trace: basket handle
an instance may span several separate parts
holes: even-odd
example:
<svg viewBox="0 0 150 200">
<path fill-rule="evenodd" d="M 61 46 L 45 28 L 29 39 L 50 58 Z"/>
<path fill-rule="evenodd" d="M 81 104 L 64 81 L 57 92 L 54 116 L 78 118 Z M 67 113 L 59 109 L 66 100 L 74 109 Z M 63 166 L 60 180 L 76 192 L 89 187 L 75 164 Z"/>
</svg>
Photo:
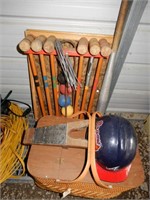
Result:
<svg viewBox="0 0 150 200">
<path fill-rule="evenodd" d="M 98 186 L 109 189 L 113 187 L 111 185 L 107 185 L 102 182 L 99 177 L 97 171 L 96 167 L 95 154 L 95 119 L 97 114 L 100 117 L 102 117 L 102 114 L 99 112 L 94 112 L 92 115 L 92 116 L 86 111 L 79 111 L 71 116 L 71 118 L 77 117 L 78 116 L 82 114 L 83 116 L 83 114 L 88 116 L 89 120 L 88 138 L 87 158 L 86 164 L 83 171 L 82 172 L 76 179 L 70 181 L 66 180 L 56 180 L 56 182 L 65 183 L 72 183 L 81 181 L 86 175 L 89 171 L 90 166 L 94 180 Z"/>
<path fill-rule="evenodd" d="M 105 188 L 111 188 L 112 186 L 104 184 L 100 179 L 97 172 L 96 166 L 95 151 L 95 146 L 96 144 L 95 139 L 96 141 L 95 136 L 95 119 L 97 114 L 100 117 L 102 117 L 102 114 L 99 112 L 95 112 L 92 114 L 91 121 L 91 144 L 90 148 L 91 148 L 90 154 L 91 158 L 90 156 L 91 165 L 91 169 L 93 176 L 94 179 L 97 185 L 98 185 Z"/>
</svg>

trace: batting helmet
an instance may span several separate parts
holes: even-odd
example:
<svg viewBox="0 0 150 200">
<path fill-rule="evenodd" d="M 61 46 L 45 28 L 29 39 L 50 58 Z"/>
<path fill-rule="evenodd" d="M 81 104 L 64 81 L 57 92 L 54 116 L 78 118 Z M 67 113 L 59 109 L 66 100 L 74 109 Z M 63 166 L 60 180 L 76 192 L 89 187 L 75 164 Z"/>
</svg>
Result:
<svg viewBox="0 0 150 200">
<path fill-rule="evenodd" d="M 97 163 L 103 167 L 108 170 L 118 170 L 123 168 L 129 165 L 135 157 L 137 145 L 137 139 L 134 128 L 133 127 L 129 121 L 122 117 L 117 116 L 113 115 L 106 115 L 101 118 L 97 118 L 96 121 L 96 159 Z"/>
</svg>

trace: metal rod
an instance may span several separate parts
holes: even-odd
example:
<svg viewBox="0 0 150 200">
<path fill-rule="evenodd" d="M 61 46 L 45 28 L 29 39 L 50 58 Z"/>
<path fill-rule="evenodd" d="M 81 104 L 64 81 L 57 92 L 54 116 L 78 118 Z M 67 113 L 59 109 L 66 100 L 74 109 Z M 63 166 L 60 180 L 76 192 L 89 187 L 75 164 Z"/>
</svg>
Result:
<svg viewBox="0 0 150 200">
<path fill-rule="evenodd" d="M 147 3 L 148 3 L 148 0 L 141 0 L 143 1 L 138 0 L 137 1 L 133 1 L 132 7 L 131 8 L 130 13 L 127 19 L 122 36 L 118 50 L 116 54 L 115 63 L 115 67 L 113 72 L 112 83 L 111 85 L 109 99 L 111 96 L 117 81 L 122 68 L 130 47 L 135 34 L 139 24 L 141 18 Z"/>
<path fill-rule="evenodd" d="M 119 26 L 122 30 L 122 34 L 120 35 L 121 39 L 118 38 L 120 41 L 121 42 L 117 42 L 119 46 L 118 49 L 115 44 L 115 46 L 114 50 L 110 57 L 102 87 L 101 91 L 97 105 L 97 110 L 104 114 L 105 113 L 112 94 L 116 83 L 118 78 L 124 62 L 130 46 L 136 31 L 142 15 L 144 11 L 145 7 L 147 3 L 147 0 L 139 1 L 140 0 L 135 1 L 123 0 L 122 3 L 123 4 L 129 3 L 127 7 L 126 13 L 126 17 L 124 14 L 124 8 L 122 12 L 120 9 L 120 14 L 123 13 L 122 18 L 124 18 L 124 20 L 120 20 L 120 23 L 124 23 L 124 27 L 120 25 Z M 117 54 L 116 55 L 116 51 L 117 49 Z M 120 7 L 123 8 L 123 7 L 124 6 Z M 121 17 L 117 18 L 120 19 L 120 18 Z M 116 29 L 117 31 L 117 26 Z"/>
<path fill-rule="evenodd" d="M 93 70 L 93 65 L 94 57 L 90 57 L 87 69 L 87 73 L 85 85 L 83 95 L 81 107 L 81 111 L 84 111 L 87 99 L 88 89 L 89 91 L 89 85 L 91 76 L 92 68 Z M 80 115 L 80 119 L 84 118 L 83 117 L 83 115 Z"/>
<path fill-rule="evenodd" d="M 100 75 L 101 73 L 103 62 L 103 58 L 99 58 L 98 63 L 98 64 L 95 75 L 94 79 L 91 93 L 89 102 L 88 107 L 88 112 L 90 113 L 92 109 L 93 104 L 95 95 L 97 88 L 99 80 Z"/>
<path fill-rule="evenodd" d="M 79 84 L 76 90 L 75 101 L 74 109 L 74 113 L 76 113 L 78 110 L 78 102 L 79 104 L 78 100 L 79 102 L 80 92 L 81 88 Z M 81 82 L 81 78 L 83 66 L 83 61 L 84 57 L 81 55 L 79 60 L 78 73 L 77 77 L 79 82 Z"/>
</svg>

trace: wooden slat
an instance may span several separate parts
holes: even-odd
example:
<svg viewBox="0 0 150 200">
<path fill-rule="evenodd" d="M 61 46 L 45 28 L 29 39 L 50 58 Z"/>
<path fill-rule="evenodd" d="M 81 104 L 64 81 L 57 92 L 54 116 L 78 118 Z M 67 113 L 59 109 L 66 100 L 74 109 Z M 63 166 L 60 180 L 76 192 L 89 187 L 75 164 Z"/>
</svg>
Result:
<svg viewBox="0 0 150 200">
<path fill-rule="evenodd" d="M 40 35 L 45 35 L 47 37 L 51 36 L 49 35 L 53 35 L 57 38 L 67 40 L 78 40 L 82 37 L 86 37 L 89 41 L 93 37 L 98 39 L 105 38 L 109 41 L 108 42 L 112 43 L 113 36 L 112 35 L 96 34 L 92 34 L 78 33 L 58 31 L 54 31 L 38 30 L 29 29 L 25 31 L 25 35 L 28 35 L 32 34 L 36 37 Z"/>
</svg>

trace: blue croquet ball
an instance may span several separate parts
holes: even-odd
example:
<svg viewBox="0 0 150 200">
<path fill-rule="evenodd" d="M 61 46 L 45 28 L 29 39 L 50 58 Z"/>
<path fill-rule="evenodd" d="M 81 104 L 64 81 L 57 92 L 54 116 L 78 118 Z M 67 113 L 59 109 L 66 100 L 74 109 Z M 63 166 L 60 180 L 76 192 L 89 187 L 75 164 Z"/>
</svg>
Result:
<svg viewBox="0 0 150 200">
<path fill-rule="evenodd" d="M 71 104 L 71 100 L 70 96 L 60 95 L 58 101 L 58 102 L 61 107 L 65 107 Z"/>
</svg>

